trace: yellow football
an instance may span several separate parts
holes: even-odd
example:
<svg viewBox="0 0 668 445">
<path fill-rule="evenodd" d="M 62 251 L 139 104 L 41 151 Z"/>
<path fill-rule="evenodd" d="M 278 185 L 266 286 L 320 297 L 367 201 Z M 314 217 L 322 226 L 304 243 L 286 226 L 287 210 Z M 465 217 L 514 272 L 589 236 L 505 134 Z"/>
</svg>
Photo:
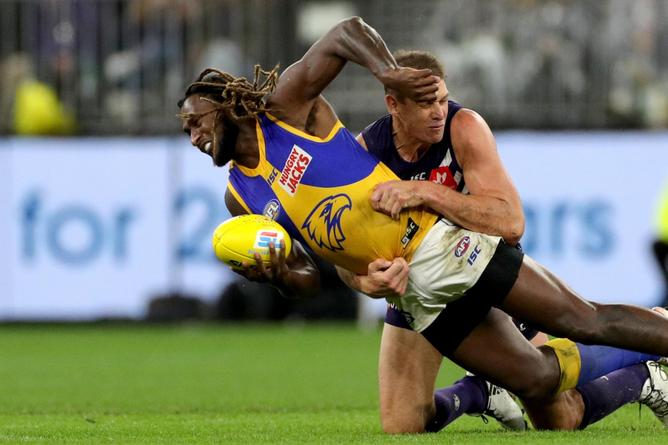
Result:
<svg viewBox="0 0 668 445">
<path fill-rule="evenodd" d="M 269 243 L 274 242 L 278 253 L 280 253 L 280 241 L 285 240 L 286 257 L 291 251 L 291 238 L 283 227 L 274 220 L 262 215 L 251 214 L 234 217 L 223 222 L 215 229 L 212 239 L 212 245 L 217 258 L 233 268 L 241 269 L 243 260 L 250 264 L 255 264 L 254 253 L 259 253 L 264 263 L 269 264 Z"/>
</svg>

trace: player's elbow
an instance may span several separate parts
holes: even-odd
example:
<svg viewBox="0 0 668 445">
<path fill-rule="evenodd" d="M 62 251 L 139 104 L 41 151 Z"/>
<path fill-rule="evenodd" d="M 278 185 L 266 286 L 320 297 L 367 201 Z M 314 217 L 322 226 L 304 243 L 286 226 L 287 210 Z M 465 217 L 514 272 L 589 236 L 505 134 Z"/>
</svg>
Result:
<svg viewBox="0 0 668 445">
<path fill-rule="evenodd" d="M 361 36 L 366 33 L 369 27 L 360 16 L 353 16 L 348 18 L 341 20 L 336 26 L 341 35 L 356 40 Z"/>
<path fill-rule="evenodd" d="M 512 221 L 506 225 L 505 229 L 502 234 L 504 241 L 508 244 L 513 246 L 517 245 L 520 241 L 524 233 L 525 227 L 524 219 L 523 218 Z"/>
<path fill-rule="evenodd" d="M 339 26 L 350 29 L 362 29 L 367 26 L 363 19 L 359 16 L 352 16 L 347 18 L 340 21 Z"/>
</svg>

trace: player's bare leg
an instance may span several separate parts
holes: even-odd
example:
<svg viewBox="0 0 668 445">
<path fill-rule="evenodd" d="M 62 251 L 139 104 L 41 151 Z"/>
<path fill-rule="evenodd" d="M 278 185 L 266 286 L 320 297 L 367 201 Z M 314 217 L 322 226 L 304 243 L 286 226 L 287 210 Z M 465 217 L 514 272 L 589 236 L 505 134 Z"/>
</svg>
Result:
<svg viewBox="0 0 668 445">
<path fill-rule="evenodd" d="M 584 402 L 580 393 L 575 388 L 567 391 L 559 393 L 552 397 L 541 402 L 528 400 L 523 404 L 527 414 L 534 428 L 539 429 L 562 430 L 574 430 L 579 427 L 585 410 Z M 529 341 L 536 347 L 544 345 L 549 339 L 545 333 L 540 332 Z"/>
<path fill-rule="evenodd" d="M 584 300 L 553 274 L 530 258 L 525 256 L 517 279 L 513 287 L 500 306 L 504 311 L 514 316 L 532 323 L 546 332 L 556 336 L 566 337 L 574 341 L 590 344 L 607 345 L 666 356 L 668 356 L 668 319 L 654 311 L 634 306 L 615 304 L 600 304 Z"/>
<path fill-rule="evenodd" d="M 380 413 L 383 430 L 389 433 L 423 432 L 426 424 L 435 415 L 434 393 L 435 383 L 443 357 L 421 334 L 385 323 L 382 335 L 379 362 Z"/>
<path fill-rule="evenodd" d="M 537 428 L 552 429 L 572 429 L 584 427 L 598 420 L 626 403 L 639 400 L 640 392 L 648 376 L 644 365 L 629 366 L 583 385 L 578 391 L 585 391 L 590 402 L 587 414 L 585 399 L 574 391 L 557 394 L 562 385 L 564 376 L 568 381 L 574 374 L 576 383 L 581 369 L 572 370 L 568 362 L 564 372 L 553 347 L 547 346 L 536 348 L 524 339 L 506 314 L 497 309 L 492 309 L 485 318 L 449 356 L 458 364 L 518 395 L 530 410 L 530 416 Z M 664 393 L 659 397 L 653 397 L 660 402 L 648 399 L 647 403 L 660 418 L 663 401 Z M 627 361 L 641 361 L 642 353 Z M 587 366 L 587 358 L 583 363 L 582 370 Z"/>
<path fill-rule="evenodd" d="M 450 356 L 457 364 L 527 400 L 541 400 L 552 396 L 558 387 L 560 376 L 560 367 L 554 352 L 548 347 L 536 348 L 524 338 L 512 322 L 509 316 L 497 309 L 492 308 L 484 319 L 460 344 Z"/>
<path fill-rule="evenodd" d="M 570 390 L 560 393 L 551 398 L 540 400 L 526 400 L 523 404 L 534 428 L 539 429 L 562 430 L 574 430 L 579 427 L 583 417 L 585 408 L 581 394 L 576 390 Z"/>
</svg>

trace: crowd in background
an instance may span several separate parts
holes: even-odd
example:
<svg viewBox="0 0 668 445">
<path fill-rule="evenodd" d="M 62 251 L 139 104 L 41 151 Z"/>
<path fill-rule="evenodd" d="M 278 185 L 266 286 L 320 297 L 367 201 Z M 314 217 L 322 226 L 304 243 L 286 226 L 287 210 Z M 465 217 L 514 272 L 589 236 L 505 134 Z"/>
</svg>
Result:
<svg viewBox="0 0 668 445">
<path fill-rule="evenodd" d="M 424 49 L 434 52 L 445 64 L 451 97 L 483 114 L 494 130 L 509 128 L 550 129 L 668 129 L 668 0 L 318 0 L 0 0 L 0 135 L 173 135 L 180 131 L 176 104 L 188 83 L 207 67 L 216 67 L 237 75 L 251 76 L 254 64 L 286 67 L 337 20 L 359 14 L 382 34 L 390 49 Z M 183 295 L 160 295 L 151 303 L 147 318 L 160 320 L 182 317 L 261 319 L 352 317 L 358 301 L 332 276 L 327 288 L 337 296 L 321 298 L 319 303 L 285 301 L 269 288 L 263 290 L 241 281 L 223 289 L 214 307 Z M 355 66 L 346 68 L 325 93 L 351 131 L 358 131 L 385 113 L 382 86 L 363 69 Z M 652 248 L 668 286 L 668 245 L 664 197 L 662 227 Z"/>
<path fill-rule="evenodd" d="M 661 0 L 543 0 L 458 0 L 372 1 L 223 0 L 1 0 L 0 25 L 4 32 L 0 46 L 0 132 L 6 134 L 158 134 L 175 132 L 174 105 L 185 85 L 202 69 L 214 65 L 235 74 L 250 74 L 253 63 L 287 66 L 333 20 L 351 14 L 359 14 L 382 33 L 391 48 L 430 49 L 445 62 L 452 97 L 482 112 L 495 128 L 665 128 L 668 124 L 668 28 L 668 2 Z M 350 129 L 357 130 L 383 112 L 381 86 L 361 69 L 348 69 L 327 94 Z"/>
</svg>

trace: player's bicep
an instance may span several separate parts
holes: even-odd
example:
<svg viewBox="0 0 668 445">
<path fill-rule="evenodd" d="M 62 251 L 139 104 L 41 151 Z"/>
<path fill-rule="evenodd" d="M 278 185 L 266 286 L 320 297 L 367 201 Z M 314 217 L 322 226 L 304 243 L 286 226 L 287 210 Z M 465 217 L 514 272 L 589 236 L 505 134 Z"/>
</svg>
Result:
<svg viewBox="0 0 668 445">
<path fill-rule="evenodd" d="M 492 132 L 482 118 L 470 110 L 462 110 L 456 116 L 453 125 L 452 139 L 455 153 L 462 167 L 467 188 L 471 195 L 488 196 L 504 200 L 521 212 L 521 203 L 519 194 L 501 161 Z"/>
<path fill-rule="evenodd" d="M 332 53 L 322 52 L 318 52 L 318 48 L 314 47 L 301 59 L 290 66 L 281 74 L 276 92 L 281 97 L 286 97 L 286 101 L 309 101 L 318 97 L 325 88 L 338 74 L 344 66 L 346 61 Z"/>
<path fill-rule="evenodd" d="M 289 110 L 300 107 L 316 99 L 333 79 L 338 75 L 346 63 L 345 59 L 337 55 L 332 48 L 339 32 L 338 26 L 331 30 L 316 42 L 304 55 L 301 59 L 286 68 L 279 78 L 276 89 L 270 98 L 269 105 L 278 107 L 284 110 Z"/>
<path fill-rule="evenodd" d="M 519 204 L 520 200 L 519 195 L 506 170 L 502 163 L 497 151 L 495 149 L 492 151 L 481 152 L 473 155 L 469 162 L 470 166 L 463 166 L 466 184 L 470 194 L 475 195 L 485 195 L 501 199 L 510 203 Z"/>
</svg>

